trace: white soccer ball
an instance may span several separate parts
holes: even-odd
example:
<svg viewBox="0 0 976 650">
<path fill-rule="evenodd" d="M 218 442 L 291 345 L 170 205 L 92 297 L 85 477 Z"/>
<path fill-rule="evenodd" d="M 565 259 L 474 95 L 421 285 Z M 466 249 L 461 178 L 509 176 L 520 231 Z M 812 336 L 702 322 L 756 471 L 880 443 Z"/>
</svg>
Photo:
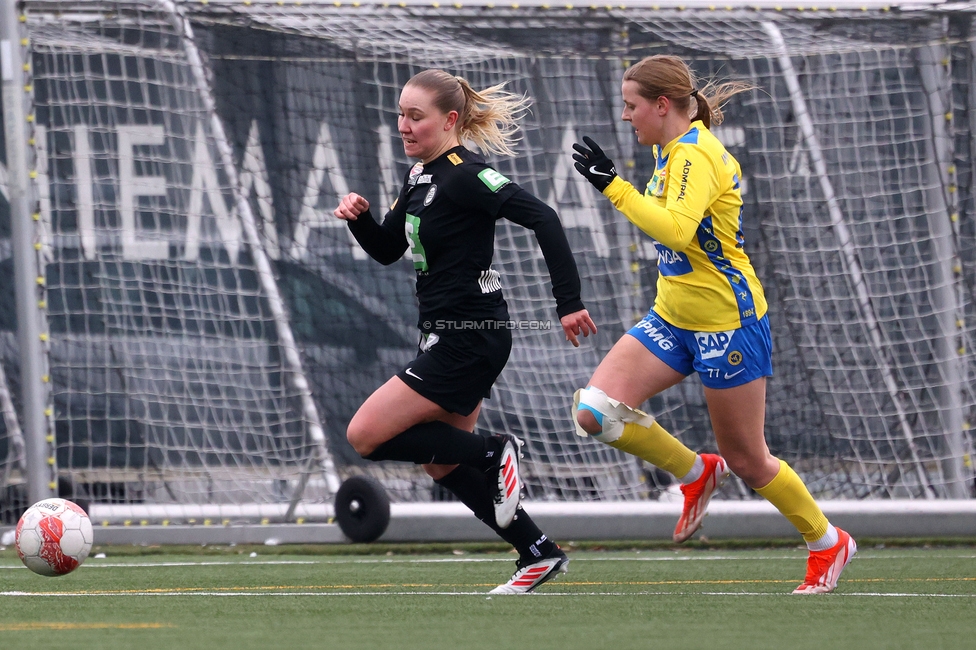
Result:
<svg viewBox="0 0 976 650">
<path fill-rule="evenodd" d="M 16 529 L 15 544 L 19 557 L 27 567 L 36 573 L 45 576 L 58 576 L 68 574 L 82 564 L 90 552 L 93 542 L 93 530 L 89 517 L 82 508 L 69 500 L 58 498 L 49 498 L 35 503 L 21 516 Z"/>
</svg>

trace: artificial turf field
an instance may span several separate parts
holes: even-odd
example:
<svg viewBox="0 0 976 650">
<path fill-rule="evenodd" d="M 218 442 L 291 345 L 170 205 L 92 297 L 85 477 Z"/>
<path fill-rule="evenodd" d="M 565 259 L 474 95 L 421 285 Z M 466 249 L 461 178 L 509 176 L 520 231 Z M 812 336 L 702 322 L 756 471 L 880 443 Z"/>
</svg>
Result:
<svg viewBox="0 0 976 650">
<path fill-rule="evenodd" d="M 976 544 L 893 546 L 876 543 L 863 544 L 832 595 L 790 596 L 805 571 L 805 550 L 796 547 L 740 548 L 674 547 L 629 548 L 624 542 L 602 550 L 570 548 L 570 572 L 527 596 L 488 596 L 486 592 L 511 575 L 515 557 L 481 545 L 354 547 L 242 547 L 172 548 L 99 547 L 79 570 L 59 578 L 41 578 L 22 566 L 12 548 L 0 551 L 0 648 L 168 649 L 413 648 L 503 649 L 748 648 L 826 649 L 837 648 L 976 648 Z"/>
</svg>

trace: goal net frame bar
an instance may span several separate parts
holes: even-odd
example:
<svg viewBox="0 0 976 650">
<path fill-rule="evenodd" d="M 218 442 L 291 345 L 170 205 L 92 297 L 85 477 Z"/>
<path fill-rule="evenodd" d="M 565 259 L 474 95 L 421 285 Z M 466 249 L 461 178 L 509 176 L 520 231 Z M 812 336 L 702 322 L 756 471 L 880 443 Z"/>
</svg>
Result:
<svg viewBox="0 0 976 650">
<path fill-rule="evenodd" d="M 174 24 L 186 34 L 184 43 L 202 94 L 211 116 L 213 132 L 227 173 L 235 173 L 230 146 L 223 134 L 223 127 L 213 105 L 213 99 L 199 54 L 195 52 L 192 30 L 188 20 L 180 14 L 180 7 L 191 3 L 174 3 L 167 0 L 160 0 L 159 4 L 173 15 Z M 779 9 L 822 11 L 873 11 L 893 7 L 890 3 L 877 2 L 791 3 L 767 2 L 727 3 L 727 7 L 758 10 Z M 242 221 L 249 244 L 254 248 L 261 272 L 262 282 L 268 282 L 265 288 L 270 294 L 276 294 L 277 290 L 263 247 L 249 203 L 237 192 L 238 214 Z M 309 434 L 315 441 L 321 455 L 315 461 L 320 463 L 332 494 L 338 484 L 338 478 L 325 445 L 314 402 L 306 389 L 303 393 L 303 398 L 309 423 Z M 682 8 L 689 10 L 716 11 L 711 3 L 695 1 L 688 2 L 661 3 L 622 1 L 612 6 L 594 7 L 594 10 L 612 10 Z M 804 137 L 820 179 L 825 194 L 829 197 L 833 194 L 829 179 L 819 168 L 823 161 L 818 162 L 816 136 L 805 129 Z M 302 377 L 301 362 L 293 342 L 290 348 L 286 341 L 283 346 L 295 376 Z M 944 3 L 924 2 L 900 6 L 901 11 L 932 11 L 950 7 Z M 855 280 L 854 284 L 867 321 L 876 323 L 862 285 Z M 828 197 L 828 208 L 841 234 L 843 231 L 843 216 L 835 203 L 831 204 Z M 903 434 L 911 445 L 912 439 L 911 427 L 904 413 L 899 414 Z M 537 0 L 513 4 L 510 8 L 516 12 L 519 6 L 549 8 L 550 4 Z M 452 3 L 453 8 L 494 8 L 494 3 L 460 3 Z M 275 310 L 275 318 L 284 324 L 282 331 L 285 342 L 290 335 L 286 314 Z M 843 253 L 849 262 L 852 275 L 857 277 L 858 261 L 845 246 Z M 409 0 L 399 5 L 437 9 L 438 4 Z M 305 0 L 302 5 L 312 11 L 317 6 L 334 7 L 336 3 Z M 295 516 L 300 492 L 289 506 L 284 518 L 292 520 Z M 791 98 L 802 116 L 803 93 L 794 94 L 791 87 Z M 946 475 L 963 475 L 960 461 L 947 468 Z M 211 0 L 208 4 L 214 7 L 246 4 L 224 0 Z M 894 396 L 898 390 L 888 372 L 885 382 L 887 390 Z M 250 0 L 249 5 L 279 5 L 276 0 Z M 30 4 L 38 6 L 63 4 L 53 0 L 35 0 Z M 924 476 L 923 463 L 914 452 L 913 461 Z M 583 6 L 569 3 L 552 8 L 578 9 Z M 779 54 L 783 66 L 790 60 L 785 51 Z M 360 5 L 381 4 L 366 2 L 343 5 L 352 9 Z M 789 85 L 790 75 L 784 67 L 783 73 Z M 842 244 L 850 239 L 838 234 Z M 281 308 L 280 299 L 271 301 L 273 308 L 276 303 Z M 303 485 L 310 475 L 307 471 L 303 476 Z M 930 498 L 932 494 L 926 488 L 925 495 Z M 961 440 L 956 446 L 963 447 Z M 235 178 L 231 183 L 237 187 Z M 869 326 L 869 331 L 874 332 L 874 328 Z M 294 357 L 289 356 L 294 350 Z M 876 342 L 879 351 L 881 346 Z"/>
</svg>

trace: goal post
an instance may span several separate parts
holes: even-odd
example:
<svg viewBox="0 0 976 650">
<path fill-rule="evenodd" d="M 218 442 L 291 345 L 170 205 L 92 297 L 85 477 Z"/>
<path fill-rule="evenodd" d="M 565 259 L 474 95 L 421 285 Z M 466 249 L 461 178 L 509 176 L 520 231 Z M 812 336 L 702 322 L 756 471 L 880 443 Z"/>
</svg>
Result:
<svg viewBox="0 0 976 650">
<path fill-rule="evenodd" d="M 36 211 L 43 225 L 37 247 L 47 254 L 43 285 L 51 327 L 51 354 L 58 443 L 54 459 L 72 497 L 88 502 L 159 503 L 166 519 L 188 518 L 202 505 L 215 520 L 294 519 L 297 502 L 304 498 L 310 472 L 320 475 L 319 500 L 334 494 L 339 482 L 274 276 L 247 203 L 239 200 L 231 150 L 223 134 L 189 24 L 171 2 L 115 7 L 120 13 L 98 25 L 108 6 L 79 5 L 68 30 L 49 30 L 51 15 L 39 14 L 38 31 L 29 30 L 37 116 L 34 141 L 41 162 L 35 173 L 40 196 Z M 86 43 L 72 42 L 95 23 L 109 35 Z M 79 116 L 69 105 L 76 92 L 85 98 Z M 288 507 L 254 508 L 268 502 Z M 168 236 L 180 230 L 179 244 Z"/>
<path fill-rule="evenodd" d="M 12 474 L 14 460 L 18 462 L 25 485 L 25 496 L 33 502 L 51 496 L 56 486 L 52 421 L 51 416 L 49 371 L 45 347 L 48 339 L 48 329 L 43 307 L 44 282 L 41 267 L 43 262 L 36 246 L 40 229 L 36 219 L 35 194 L 29 171 L 36 167 L 37 158 L 29 143 L 33 141 L 33 116 L 28 107 L 31 88 L 22 69 L 30 52 L 24 46 L 24 27 L 11 3 L 5 3 L 0 9 L 0 75 L 2 81 L 3 131 L 6 146 L 4 184 L 8 220 L 10 273 L 6 273 L 12 300 L 5 301 L 20 326 L 16 334 L 16 347 L 19 351 L 18 378 L 21 386 L 22 418 L 8 414 L 9 400 L 4 400 L 7 458 L 0 470 L 0 489 Z M 19 423 L 22 419 L 26 436 L 22 434 Z M 3 381 L 6 385 L 6 372 L 0 371 Z"/>
<path fill-rule="evenodd" d="M 830 219 L 830 223 L 841 251 L 845 270 L 856 298 L 858 320 L 863 322 L 869 338 L 878 370 L 895 411 L 899 430 L 903 436 L 915 471 L 920 478 L 922 493 L 928 499 L 935 495 L 928 484 L 927 471 L 919 454 L 909 416 L 901 403 L 897 381 L 884 353 L 884 339 L 845 216 L 840 206 L 815 129 L 806 105 L 806 100 L 782 34 L 774 22 L 762 22 L 762 28 L 769 36 L 787 87 L 803 143 L 813 166 Z M 965 493 L 962 485 L 953 483 L 948 488 L 950 496 L 959 496 Z M 951 388 L 956 392 L 962 389 L 957 380 Z"/>
<path fill-rule="evenodd" d="M 431 502 L 446 498 L 417 467 L 361 461 L 344 439 L 345 426 L 363 400 L 417 353 L 414 271 L 408 259 L 383 268 L 368 258 L 331 210 L 346 191 L 360 192 L 381 212 L 393 202 L 408 164 L 397 133 L 397 94 L 407 79 L 427 67 L 444 68 L 481 88 L 500 83 L 532 100 L 515 158 L 491 158 L 494 167 L 557 209 L 583 276 L 583 299 L 601 330 L 575 350 L 562 340 L 544 260 L 531 233 L 505 221 L 496 226 L 496 261 L 512 316 L 514 351 L 478 421 L 483 433 L 511 432 L 526 440 L 524 475 L 529 500 L 558 502 L 666 500 L 672 497 L 671 478 L 609 447 L 574 436 L 568 404 L 613 344 L 654 302 L 656 249 L 573 170 L 570 145 L 585 133 L 601 143 L 626 178 L 641 188 L 649 175 L 650 154 L 620 122 L 619 82 L 625 67 L 651 53 L 678 53 L 704 79 L 739 79 L 756 87 L 728 102 L 726 122 L 713 130 L 743 166 L 745 244 L 770 299 L 775 374 L 768 384 L 767 437 L 772 453 L 792 463 L 819 499 L 956 499 L 973 497 L 976 229 L 972 163 L 976 60 L 970 9 L 923 1 L 893 11 L 883 3 L 668 3 L 623 1 L 611 6 L 542 3 L 395 3 L 253 0 L 29 0 L 21 5 L 28 37 L 35 124 L 37 209 L 50 334 L 48 347 L 58 472 L 81 497 L 124 519 L 243 521 L 326 518 L 339 481 L 366 473 L 381 481 L 395 502 Z M 692 377 L 643 406 L 696 451 L 715 449 L 700 383 Z M 741 482 L 731 481 L 719 496 L 732 501 L 754 498 Z M 9 343 L 1 360 L 16 384 Z"/>
<path fill-rule="evenodd" d="M 193 74 L 193 78 L 208 114 L 215 143 L 230 186 L 234 191 L 234 201 L 243 229 L 243 233 L 251 252 L 262 288 L 267 296 L 268 306 L 276 326 L 286 369 L 290 374 L 289 380 L 298 393 L 309 437 L 313 446 L 313 452 L 308 462 L 308 468 L 299 478 L 288 508 L 282 518 L 286 521 L 293 521 L 296 506 L 303 497 L 311 472 L 318 468 L 323 474 L 329 494 L 335 494 L 339 488 L 339 479 L 328 449 L 317 406 L 313 400 L 283 302 L 248 201 L 241 190 L 230 144 L 225 136 L 222 120 L 218 115 L 207 75 L 195 43 L 192 28 L 188 20 L 171 0 L 160 0 L 161 5 L 168 14 L 175 32 L 183 35 L 180 40 Z"/>
</svg>

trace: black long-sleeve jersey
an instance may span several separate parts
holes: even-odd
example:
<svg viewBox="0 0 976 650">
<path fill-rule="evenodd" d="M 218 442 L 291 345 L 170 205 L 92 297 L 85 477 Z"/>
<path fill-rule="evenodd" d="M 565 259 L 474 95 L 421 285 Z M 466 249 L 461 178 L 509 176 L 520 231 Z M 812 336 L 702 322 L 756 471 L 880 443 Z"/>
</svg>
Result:
<svg viewBox="0 0 976 650">
<path fill-rule="evenodd" d="M 416 163 L 407 174 L 400 195 L 379 225 L 368 211 L 347 224 L 359 243 L 370 256 L 386 265 L 399 261 L 409 246 L 417 275 L 417 296 L 420 304 L 419 327 L 427 332 L 439 320 L 453 321 L 508 320 L 508 310 L 502 294 L 499 274 L 491 267 L 496 219 L 504 218 L 534 231 L 549 270 L 559 317 L 583 309 L 578 271 L 564 231 L 554 210 L 486 164 L 480 155 L 459 145 L 427 164 Z"/>
</svg>

